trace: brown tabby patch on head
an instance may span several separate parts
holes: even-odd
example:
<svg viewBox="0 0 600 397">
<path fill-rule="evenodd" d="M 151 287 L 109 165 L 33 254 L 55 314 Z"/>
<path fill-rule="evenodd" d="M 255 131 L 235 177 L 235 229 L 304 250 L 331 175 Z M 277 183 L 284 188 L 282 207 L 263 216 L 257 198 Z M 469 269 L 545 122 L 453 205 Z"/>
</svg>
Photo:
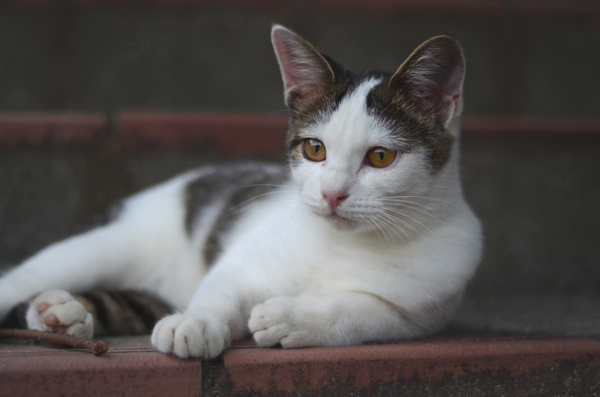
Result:
<svg viewBox="0 0 600 397">
<path fill-rule="evenodd" d="M 446 128 L 451 119 L 459 115 L 462 109 L 462 87 L 465 69 L 465 62 L 462 48 L 452 36 L 443 35 L 434 37 L 420 44 L 394 74 L 372 90 L 367 101 L 373 112 L 383 118 L 409 139 L 428 150 L 433 171 L 440 170 L 449 159 L 455 137 Z"/>
<path fill-rule="evenodd" d="M 329 64 L 334 74 L 334 77 L 331 83 L 321 85 L 318 90 L 311 91 L 309 95 L 305 95 L 294 102 L 293 106 L 289 106 L 290 114 L 286 138 L 286 145 L 289 153 L 299 142 L 299 133 L 308 126 L 313 123 L 320 121 L 325 121 L 329 116 L 339 105 L 341 101 L 354 87 L 350 86 L 349 72 L 323 54 L 323 57 Z"/>
<path fill-rule="evenodd" d="M 449 159 L 453 143 L 455 139 L 453 135 L 442 127 L 438 125 L 430 118 L 417 111 L 413 105 L 407 99 L 406 95 L 411 95 L 411 93 L 400 90 L 396 87 L 390 86 L 388 78 L 372 89 L 367 98 L 367 109 L 397 131 L 398 135 L 411 144 L 413 148 L 421 147 L 426 149 L 429 155 L 432 171 L 439 171 Z"/>
</svg>

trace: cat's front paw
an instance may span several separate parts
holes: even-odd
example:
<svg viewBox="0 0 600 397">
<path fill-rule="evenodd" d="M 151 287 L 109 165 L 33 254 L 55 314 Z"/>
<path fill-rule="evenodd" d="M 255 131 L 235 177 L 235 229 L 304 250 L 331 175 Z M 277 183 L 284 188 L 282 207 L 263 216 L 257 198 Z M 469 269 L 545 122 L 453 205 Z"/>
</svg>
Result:
<svg viewBox="0 0 600 397">
<path fill-rule="evenodd" d="M 50 290 L 41 294 L 31 302 L 26 314 L 27 325 L 29 329 L 54 332 L 71 335 L 76 337 L 89 339 L 93 337 L 93 318 L 91 314 L 87 312 L 83 305 L 79 302 L 70 294 L 63 290 Z"/>
<path fill-rule="evenodd" d="M 219 319 L 207 314 L 187 313 L 169 315 L 158 322 L 153 331 L 151 341 L 154 346 L 161 352 L 167 354 L 172 354 L 182 358 L 200 358 L 206 360 L 211 360 L 215 358 L 225 350 L 231 343 L 230 328 Z"/>
<path fill-rule="evenodd" d="M 301 347 L 312 346 L 321 344 L 318 340 L 318 333 L 305 321 L 309 318 L 302 318 L 303 309 L 299 298 L 287 297 L 278 297 L 267 300 L 264 304 L 255 305 L 252 310 L 248 325 L 257 344 L 262 347 L 268 347 L 278 345 L 278 344 L 285 348 Z"/>
</svg>

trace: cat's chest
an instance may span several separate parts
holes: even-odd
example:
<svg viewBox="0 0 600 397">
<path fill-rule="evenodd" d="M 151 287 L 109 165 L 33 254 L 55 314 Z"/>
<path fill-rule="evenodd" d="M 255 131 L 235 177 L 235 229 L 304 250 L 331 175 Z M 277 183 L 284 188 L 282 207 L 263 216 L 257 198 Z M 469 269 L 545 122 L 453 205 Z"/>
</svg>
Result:
<svg viewBox="0 0 600 397">
<path fill-rule="evenodd" d="M 411 266 L 413 259 L 418 257 L 421 244 L 399 244 L 376 235 L 361 235 L 357 233 L 346 233 L 337 231 L 302 207 L 292 196 L 283 193 L 281 197 L 256 209 L 239 224 L 236 233 L 232 236 L 230 250 L 236 252 L 247 261 L 255 261 L 263 263 L 271 269 L 284 269 L 292 274 L 296 273 L 298 277 L 308 276 L 312 279 L 327 278 L 363 278 L 378 274 L 386 274 L 401 273 Z"/>
<path fill-rule="evenodd" d="M 316 232 L 317 238 L 313 239 L 309 256 L 301 252 L 296 252 L 301 267 L 317 280 L 365 281 L 377 278 L 392 278 L 400 276 L 410 270 L 417 253 L 415 247 L 399 247 L 389 246 L 382 242 L 362 239 L 356 236 L 320 235 Z"/>
</svg>

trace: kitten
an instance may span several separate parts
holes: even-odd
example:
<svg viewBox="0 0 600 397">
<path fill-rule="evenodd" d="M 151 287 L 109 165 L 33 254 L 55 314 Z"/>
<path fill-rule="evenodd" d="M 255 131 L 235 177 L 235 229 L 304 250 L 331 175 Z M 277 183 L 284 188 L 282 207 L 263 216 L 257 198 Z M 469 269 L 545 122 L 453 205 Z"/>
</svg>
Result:
<svg viewBox="0 0 600 397">
<path fill-rule="evenodd" d="M 479 222 L 463 199 L 459 177 L 459 117 L 461 112 L 464 59 L 461 47 L 451 36 L 437 36 L 420 45 L 394 74 L 376 72 L 354 73 L 317 51 L 312 45 L 288 29 L 275 24 L 271 37 L 281 70 L 290 117 L 286 138 L 288 167 L 256 163 L 202 168 L 185 174 L 127 199 L 109 224 L 50 246 L 0 278 L 0 319 L 21 302 L 33 299 L 25 315 L 27 327 L 92 337 L 94 325 L 90 311 L 102 298 L 75 299 L 71 294 L 97 289 L 134 290 L 151 292 L 177 312 L 157 322 L 150 340 L 159 351 L 181 357 L 215 358 L 234 341 L 252 334 L 258 345 L 291 347 L 358 344 L 364 342 L 413 338 L 438 332 L 452 315 L 481 257 L 482 241 Z M 112 297 L 133 307 L 141 306 L 139 300 Z M 159 309 L 145 318 L 159 317 Z"/>
</svg>

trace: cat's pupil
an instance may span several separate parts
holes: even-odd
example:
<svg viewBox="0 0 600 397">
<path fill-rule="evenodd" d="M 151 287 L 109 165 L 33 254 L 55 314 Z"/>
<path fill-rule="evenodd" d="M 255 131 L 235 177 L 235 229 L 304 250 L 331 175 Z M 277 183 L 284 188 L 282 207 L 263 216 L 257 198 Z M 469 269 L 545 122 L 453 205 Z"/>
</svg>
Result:
<svg viewBox="0 0 600 397">
<path fill-rule="evenodd" d="M 320 142 L 315 140 L 311 140 L 310 143 L 313 148 L 315 154 L 318 154 L 321 149 L 321 147 Z"/>
<path fill-rule="evenodd" d="M 383 151 L 381 150 L 378 151 L 379 157 L 379 158 L 382 162 L 384 159 L 384 155 L 385 155 Z"/>
</svg>

